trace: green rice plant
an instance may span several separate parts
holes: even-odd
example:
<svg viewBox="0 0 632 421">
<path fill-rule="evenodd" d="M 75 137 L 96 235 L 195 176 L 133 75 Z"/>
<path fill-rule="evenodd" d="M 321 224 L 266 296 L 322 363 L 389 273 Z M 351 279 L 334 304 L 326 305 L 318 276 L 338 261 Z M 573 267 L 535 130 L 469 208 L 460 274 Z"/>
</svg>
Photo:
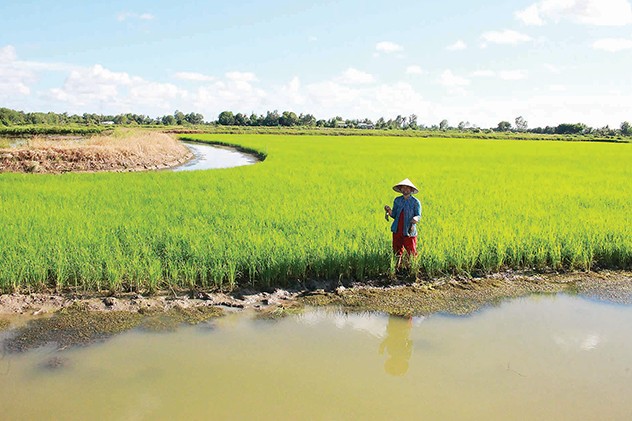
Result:
<svg viewBox="0 0 632 421">
<path fill-rule="evenodd" d="M 418 258 L 412 261 L 412 274 L 427 278 L 453 274 L 471 275 L 511 269 L 548 270 L 628 269 L 632 267 L 632 145 L 603 143 L 416 138 L 378 136 L 246 135 L 210 134 L 196 136 L 199 141 L 234 145 L 267 154 L 264 161 L 250 166 L 209 171 L 40 175 L 0 173 L 0 287 L 1 291 L 79 288 L 87 290 L 155 290 L 167 288 L 207 288 L 228 289 L 241 285 L 267 289 L 315 279 L 345 281 L 395 277 L 395 265 L 391 250 L 390 224 L 384 221 L 383 205 L 393 202 L 392 184 L 408 177 L 419 186 L 423 212 L 419 227 Z"/>
</svg>

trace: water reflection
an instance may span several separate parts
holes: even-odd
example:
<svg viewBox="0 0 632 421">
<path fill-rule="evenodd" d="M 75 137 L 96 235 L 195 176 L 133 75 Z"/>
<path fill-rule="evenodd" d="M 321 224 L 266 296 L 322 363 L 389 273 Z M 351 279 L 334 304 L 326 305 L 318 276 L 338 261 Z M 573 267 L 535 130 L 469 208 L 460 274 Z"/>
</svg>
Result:
<svg viewBox="0 0 632 421">
<path fill-rule="evenodd" d="M 520 419 L 546 420 L 605 419 L 632 419 L 629 397 L 632 393 L 632 306 L 605 305 L 565 295 L 549 299 L 531 298 L 513 300 L 466 317 L 441 316 L 401 318 L 375 313 L 355 314 L 333 309 L 306 309 L 303 314 L 272 321 L 252 319 L 252 313 L 235 313 L 214 321 L 215 328 L 211 332 L 200 327 L 184 327 L 176 331 L 159 334 L 133 330 L 92 346 L 66 349 L 62 354 L 51 354 L 51 347 L 0 357 L 0 419 L 89 419 L 96 414 L 108 414 L 107 419 L 208 419 L 212 409 L 212 419 L 360 419 L 364 420 L 405 419 L 458 419 L 505 420 L 518 413 Z"/>
<path fill-rule="evenodd" d="M 240 152 L 232 148 L 222 146 L 191 142 L 183 142 L 191 151 L 194 155 L 193 159 L 186 163 L 177 167 L 173 168 L 173 171 L 186 171 L 228 168 L 253 164 L 259 160 L 253 155 Z"/>
<path fill-rule="evenodd" d="M 412 327 L 412 317 L 404 318 L 393 316 L 389 316 L 385 339 L 379 344 L 379 354 L 383 355 L 386 350 L 387 358 L 384 364 L 384 371 L 394 376 L 403 376 L 408 370 L 410 357 L 412 356 L 413 343 L 410 338 L 410 334 Z"/>
</svg>

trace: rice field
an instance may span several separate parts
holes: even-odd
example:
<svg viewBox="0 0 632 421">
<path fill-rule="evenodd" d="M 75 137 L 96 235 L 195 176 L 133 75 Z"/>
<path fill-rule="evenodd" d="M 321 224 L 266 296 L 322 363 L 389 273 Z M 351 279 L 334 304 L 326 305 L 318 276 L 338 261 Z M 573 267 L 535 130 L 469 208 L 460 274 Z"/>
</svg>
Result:
<svg viewBox="0 0 632 421">
<path fill-rule="evenodd" d="M 470 275 L 507 269 L 564 270 L 632 267 L 632 146 L 628 144 L 379 137 L 350 137 L 211 134 L 195 136 L 198 140 L 235 144 L 267 154 L 266 160 L 253 166 L 194 172 L 102 173 L 49 175 L 0 173 L 0 291 L 79 288 L 85 290 L 133 290 L 152 291 L 169 288 L 231 288 L 237 285 L 261 288 L 288 285 L 313 279 L 358 280 L 387 277 L 394 272 L 389 225 L 384 219 L 383 205 L 391 205 L 396 193 L 391 190 L 392 185 L 408 177 L 419 187 L 423 210 L 419 240 L 419 254 L 412 267 L 413 273 L 424 278 L 450 274 Z"/>
</svg>

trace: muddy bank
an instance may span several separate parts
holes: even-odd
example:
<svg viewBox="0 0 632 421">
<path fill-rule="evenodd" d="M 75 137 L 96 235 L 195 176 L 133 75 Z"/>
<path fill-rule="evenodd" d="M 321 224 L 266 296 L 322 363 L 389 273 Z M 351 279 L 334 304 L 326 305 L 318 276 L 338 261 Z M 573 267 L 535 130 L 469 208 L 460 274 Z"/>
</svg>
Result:
<svg viewBox="0 0 632 421">
<path fill-rule="evenodd" d="M 213 307 L 231 310 L 253 310 L 265 317 L 290 312 L 304 305 L 334 305 L 361 311 L 379 311 L 391 314 L 410 315 L 424 315 L 436 312 L 445 312 L 457 314 L 468 314 L 484 306 L 500 302 L 505 299 L 540 293 L 570 293 L 621 304 L 632 304 L 632 272 L 616 271 L 559 274 L 529 274 L 510 272 L 495 274 L 484 277 L 463 279 L 449 278 L 391 286 L 383 282 L 355 284 L 346 287 L 331 283 L 314 283 L 312 288 L 299 290 L 278 290 L 271 292 L 237 290 L 230 293 L 209 292 L 171 291 L 149 296 L 133 293 L 120 294 L 116 296 L 101 294 L 48 294 L 44 293 L 24 294 L 17 293 L 0 295 L 0 328 L 7 325 L 2 320 L 11 315 L 26 315 L 37 316 L 55 313 L 64 309 L 81 307 L 84 311 L 96 313 L 120 311 L 134 313 L 163 312 Z"/>
<path fill-rule="evenodd" d="M 35 138 L 20 146 L 0 149 L 0 172 L 43 173 L 86 172 L 108 171 L 123 172 L 170 168 L 181 164 L 193 158 L 191 151 L 174 138 L 164 133 L 137 131 L 124 131 L 111 136 L 98 136 L 82 139 L 64 139 Z"/>
<path fill-rule="evenodd" d="M 223 311 L 215 307 L 175 308 L 168 311 L 152 311 L 143 313 L 122 311 L 100 312 L 92 312 L 82 305 L 75 306 L 61 310 L 51 317 L 31 320 L 26 324 L 17 328 L 3 343 L 3 349 L 10 353 L 23 352 L 50 344 L 54 344 L 59 351 L 69 347 L 89 345 L 96 342 L 105 340 L 117 334 L 136 328 L 157 332 L 175 330 L 180 324 L 197 324 L 222 315 Z"/>
<path fill-rule="evenodd" d="M 156 332 L 172 331 L 182 324 L 198 324 L 223 315 L 228 312 L 249 308 L 256 311 L 255 318 L 279 318 L 302 308 L 293 295 L 285 291 L 278 291 L 272 294 L 262 293 L 237 298 L 222 294 L 197 293 L 192 296 L 161 296 L 145 297 L 135 294 L 116 297 L 86 297 L 66 295 L 34 294 L 27 295 L 19 294 L 0 295 L 0 333 L 5 332 L 0 348 L 6 352 L 15 353 L 52 345 L 59 351 L 71 347 L 84 346 L 103 341 L 115 335 L 134 329 Z"/>
<path fill-rule="evenodd" d="M 357 286 L 350 288 L 339 287 L 333 292 L 317 291 L 306 293 L 301 299 L 306 305 L 331 305 L 340 306 L 353 311 L 378 311 L 396 315 L 427 315 L 439 312 L 460 315 L 467 315 L 489 305 L 497 305 L 507 299 L 536 294 L 568 293 L 619 304 L 632 304 L 632 272 L 618 272 L 612 272 L 530 275 L 511 273 L 502 273 L 480 278 L 464 279 L 447 278 L 430 283 L 422 283 L 390 287 Z"/>
<path fill-rule="evenodd" d="M 20 352 L 54 343 L 58 349 L 91 344 L 132 329 L 155 331 L 172 330 L 182 324 L 197 324 L 232 311 L 251 311 L 255 317 L 267 319 L 283 317 L 301 312 L 305 306 L 336 306 L 349 311 L 375 311 L 404 316 L 430 314 L 439 312 L 465 316 L 484 307 L 498 305 L 508 299 L 535 294 L 569 293 L 620 304 L 632 304 L 632 272 L 601 272 L 539 275 L 505 273 L 470 279 L 445 278 L 430 282 L 392 286 L 352 285 L 348 287 L 322 284 L 319 289 L 269 292 L 235 291 L 231 294 L 202 292 L 174 293 L 146 297 L 138 294 L 122 294 L 118 296 L 64 294 L 0 294 L 0 333 L 4 331 L 3 348 L 9 352 Z"/>
</svg>

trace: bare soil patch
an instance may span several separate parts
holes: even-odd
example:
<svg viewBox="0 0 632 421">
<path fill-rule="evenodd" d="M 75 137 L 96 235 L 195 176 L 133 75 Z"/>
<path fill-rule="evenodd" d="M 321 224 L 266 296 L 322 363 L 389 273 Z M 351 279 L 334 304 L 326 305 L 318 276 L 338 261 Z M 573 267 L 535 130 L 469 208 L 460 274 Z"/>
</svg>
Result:
<svg viewBox="0 0 632 421">
<path fill-rule="evenodd" d="M 30 139 L 22 146 L 0 149 L 0 172 L 45 173 L 115 171 L 138 171 L 168 168 L 184 163 L 193 157 L 192 152 L 173 137 L 164 133 L 136 130 L 122 130 L 108 136 L 102 135 L 82 139 L 72 138 L 61 139 L 41 137 Z"/>
</svg>

